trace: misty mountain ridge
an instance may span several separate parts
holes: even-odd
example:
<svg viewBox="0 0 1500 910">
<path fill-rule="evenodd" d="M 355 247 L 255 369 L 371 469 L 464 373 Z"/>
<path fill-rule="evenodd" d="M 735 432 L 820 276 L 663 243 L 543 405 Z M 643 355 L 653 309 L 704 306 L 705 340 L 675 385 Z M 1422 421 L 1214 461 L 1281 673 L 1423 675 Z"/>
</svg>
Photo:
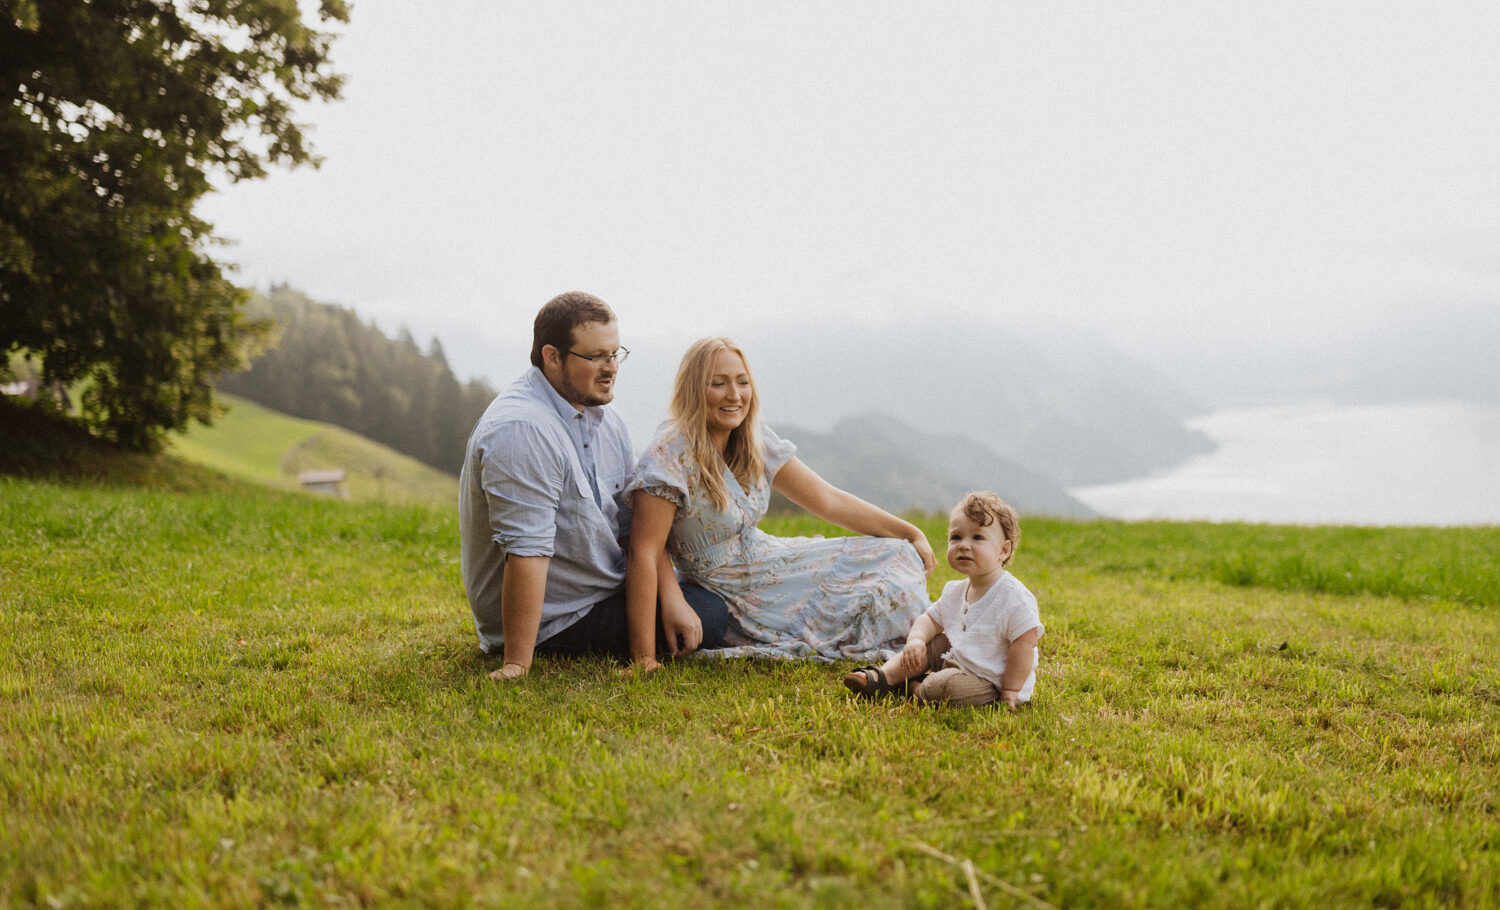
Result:
<svg viewBox="0 0 1500 910">
<path fill-rule="evenodd" d="M 967 491 L 992 489 L 1022 513 L 1077 518 L 1094 517 L 1095 512 L 1068 494 L 1056 481 L 1021 467 L 972 440 L 958 435 L 921 432 L 886 414 L 868 413 L 840 420 L 827 434 L 790 426 L 776 428 L 778 433 L 798 446 L 797 456 L 832 484 L 894 512 L 918 511 L 939 512 L 952 507 Z"/>
<path fill-rule="evenodd" d="M 1127 356 L 1095 334 L 1063 332 L 1042 340 L 1026 338 L 992 325 L 936 326 L 919 320 L 907 331 L 843 329 L 833 337 L 815 332 L 790 333 L 773 339 L 745 338 L 743 343 L 763 396 L 764 413 L 773 426 L 832 427 L 852 413 L 887 413 L 919 433 L 968 439 L 1029 474 L 1049 478 L 1060 488 L 1112 482 L 1155 473 L 1214 448 L 1209 437 L 1184 425 L 1186 419 L 1206 412 L 1208 408 L 1150 367 Z"/>
<path fill-rule="evenodd" d="M 1382 321 L 1333 332 L 1309 332 L 1294 341 L 1237 345 L 1232 351 L 1206 356 L 1201 352 L 1180 352 L 1167 359 L 1162 371 L 1178 383 L 1192 387 L 1216 408 L 1293 404 L 1316 400 L 1349 405 L 1402 404 L 1445 399 L 1500 406 L 1500 308 L 1490 305 L 1433 304 L 1414 305 Z"/>
</svg>

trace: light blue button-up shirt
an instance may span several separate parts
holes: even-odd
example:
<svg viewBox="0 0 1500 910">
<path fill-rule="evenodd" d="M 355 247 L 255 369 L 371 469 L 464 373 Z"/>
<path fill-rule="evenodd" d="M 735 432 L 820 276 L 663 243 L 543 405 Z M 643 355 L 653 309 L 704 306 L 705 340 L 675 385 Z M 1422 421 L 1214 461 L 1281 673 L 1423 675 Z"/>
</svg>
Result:
<svg viewBox="0 0 1500 910">
<path fill-rule="evenodd" d="M 576 622 L 590 607 L 619 590 L 624 585 L 626 556 L 621 542 L 628 532 L 630 515 L 623 493 L 635 463 L 624 421 L 608 406 L 588 407 L 580 411 L 560 396 L 538 368 L 533 367 L 496 397 L 472 430 L 460 478 L 461 568 L 481 647 L 487 653 L 502 652 L 501 591 L 506 555 L 551 556 L 538 641 L 542 642 Z"/>
</svg>

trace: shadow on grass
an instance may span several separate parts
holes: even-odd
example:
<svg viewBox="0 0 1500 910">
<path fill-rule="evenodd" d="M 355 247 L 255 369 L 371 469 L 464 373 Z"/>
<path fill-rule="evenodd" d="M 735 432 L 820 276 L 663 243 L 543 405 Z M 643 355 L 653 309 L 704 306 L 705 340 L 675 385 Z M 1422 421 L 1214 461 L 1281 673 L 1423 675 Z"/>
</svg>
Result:
<svg viewBox="0 0 1500 910">
<path fill-rule="evenodd" d="M 192 492 L 229 492 L 249 486 L 212 471 L 166 455 L 134 452 L 91 435 L 81 424 L 51 410 L 0 396 L 0 432 L 8 442 L 0 448 L 0 474 L 73 485 L 124 486 Z"/>
</svg>

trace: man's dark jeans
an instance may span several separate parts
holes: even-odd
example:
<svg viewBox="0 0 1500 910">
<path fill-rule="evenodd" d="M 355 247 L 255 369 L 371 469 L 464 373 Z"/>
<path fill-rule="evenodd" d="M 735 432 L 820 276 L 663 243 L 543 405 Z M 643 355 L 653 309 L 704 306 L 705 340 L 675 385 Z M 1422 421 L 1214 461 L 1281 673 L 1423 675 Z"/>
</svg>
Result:
<svg viewBox="0 0 1500 910">
<path fill-rule="evenodd" d="M 591 654 L 608 654 L 627 663 L 631 656 L 625 602 L 625 593 L 623 589 L 595 604 L 583 617 L 561 632 L 538 644 L 536 649 L 539 653 L 572 655 Z M 730 623 L 727 606 L 719 596 L 695 585 L 684 583 L 681 587 L 684 597 L 701 621 L 703 634 L 700 649 L 721 648 Z M 656 632 L 658 654 L 670 654 L 659 620 Z"/>
</svg>

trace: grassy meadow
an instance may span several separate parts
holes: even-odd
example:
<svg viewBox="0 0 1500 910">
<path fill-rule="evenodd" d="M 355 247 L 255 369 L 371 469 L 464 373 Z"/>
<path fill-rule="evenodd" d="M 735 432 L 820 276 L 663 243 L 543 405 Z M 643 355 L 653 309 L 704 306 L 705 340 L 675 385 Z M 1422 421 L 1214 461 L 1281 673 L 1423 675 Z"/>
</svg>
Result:
<svg viewBox="0 0 1500 910">
<path fill-rule="evenodd" d="M 350 500 L 451 507 L 457 502 L 457 484 L 453 477 L 362 436 L 330 424 L 286 416 L 244 399 L 218 392 L 218 396 L 228 410 L 210 426 L 194 424 L 185 432 L 172 437 L 167 450 L 185 460 L 237 479 L 276 489 L 300 490 L 299 474 L 306 470 L 343 469 L 346 475 L 345 489 Z"/>
<path fill-rule="evenodd" d="M 1500 529 L 1360 529 L 1026 520 L 1014 572 L 1038 594 L 1045 624 L 1036 701 L 1018 713 L 853 701 L 838 684 L 845 667 L 798 663 L 680 661 L 645 679 L 621 678 L 607 662 L 544 660 L 518 685 L 488 681 L 461 589 L 453 508 L 334 500 L 256 488 L 163 458 L 152 478 L 0 478 L 0 906 L 625 906 L 1490 907 L 1500 902 L 1500 588 Z M 773 533 L 834 533 L 809 519 L 777 518 Z"/>
</svg>

